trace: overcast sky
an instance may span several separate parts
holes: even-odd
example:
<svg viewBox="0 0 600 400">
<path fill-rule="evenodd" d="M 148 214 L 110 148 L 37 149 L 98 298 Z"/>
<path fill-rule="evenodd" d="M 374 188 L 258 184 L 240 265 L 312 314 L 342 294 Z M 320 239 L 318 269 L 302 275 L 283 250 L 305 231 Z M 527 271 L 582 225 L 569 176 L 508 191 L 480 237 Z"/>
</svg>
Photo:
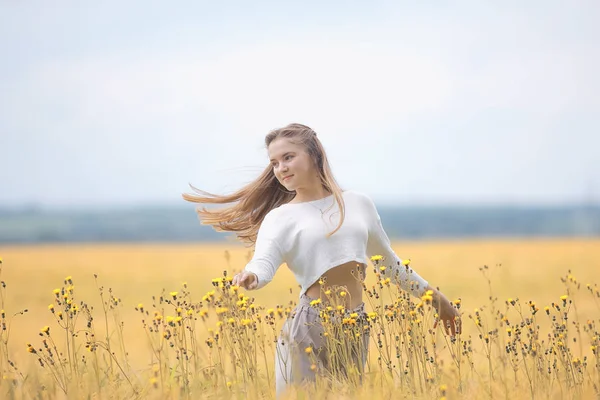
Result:
<svg viewBox="0 0 600 400">
<path fill-rule="evenodd" d="M 405 2 L 319 1 L 161 2 L 148 1 L 34 2 L 0 0 L 0 208 L 31 204 L 49 207 L 126 206 L 182 203 L 181 193 L 188 190 L 188 183 L 212 192 L 230 193 L 254 178 L 269 162 L 263 142 L 268 131 L 295 121 L 315 128 L 328 153 L 335 174 L 344 188 L 365 191 L 381 204 L 579 203 L 593 200 L 600 205 L 600 1 Z"/>
</svg>

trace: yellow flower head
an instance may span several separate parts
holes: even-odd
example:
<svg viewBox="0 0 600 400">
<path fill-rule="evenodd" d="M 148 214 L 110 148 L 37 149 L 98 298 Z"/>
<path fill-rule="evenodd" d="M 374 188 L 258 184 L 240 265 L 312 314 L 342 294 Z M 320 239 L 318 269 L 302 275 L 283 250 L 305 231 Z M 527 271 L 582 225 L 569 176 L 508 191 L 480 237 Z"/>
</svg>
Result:
<svg viewBox="0 0 600 400">
<path fill-rule="evenodd" d="M 411 262 L 411 259 L 407 259 L 402 261 L 402 265 L 406 267 L 407 266 L 409 266 Z"/>
<path fill-rule="evenodd" d="M 564 302 L 566 302 L 567 298 L 568 300 L 568 295 L 563 295 L 559 298 Z"/>
<path fill-rule="evenodd" d="M 305 353 L 307 354 L 311 354 L 312 352 L 312 348 L 310 347 L 306 347 L 305 349 Z"/>
<path fill-rule="evenodd" d="M 226 313 L 228 310 L 228 308 L 226 307 L 217 307 L 216 310 L 216 314 L 219 315 Z"/>
<path fill-rule="evenodd" d="M 178 293 L 177 291 L 172 291 L 171 293 L 170 291 L 170 296 L 171 296 L 175 299 Z"/>
<path fill-rule="evenodd" d="M 321 299 L 319 298 L 312 300 L 310 303 L 311 306 L 315 306 L 321 303 Z"/>
<path fill-rule="evenodd" d="M 41 332 L 46 334 L 49 335 L 49 333 L 50 327 L 48 326 L 44 326 L 41 330 Z"/>
<path fill-rule="evenodd" d="M 381 255 L 375 255 L 371 257 L 371 261 L 379 261 L 383 259 L 383 256 Z"/>
</svg>

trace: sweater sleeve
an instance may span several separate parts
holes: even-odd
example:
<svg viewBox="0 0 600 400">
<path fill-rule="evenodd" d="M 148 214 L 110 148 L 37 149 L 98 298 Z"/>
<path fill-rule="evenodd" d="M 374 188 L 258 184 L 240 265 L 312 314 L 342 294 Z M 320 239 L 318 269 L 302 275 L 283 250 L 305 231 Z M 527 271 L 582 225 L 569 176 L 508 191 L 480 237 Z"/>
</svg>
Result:
<svg viewBox="0 0 600 400">
<path fill-rule="evenodd" d="M 258 284 L 256 289 L 262 288 L 272 280 L 277 270 L 283 262 L 283 255 L 278 240 L 278 232 L 280 231 L 272 213 L 268 213 L 265 217 L 262 222 L 258 232 L 253 256 L 249 263 L 246 265 L 245 270 L 254 273 L 258 278 Z"/>
<path fill-rule="evenodd" d="M 390 271 L 386 270 L 384 274 L 393 276 L 403 289 L 416 297 L 420 297 L 428 286 L 428 282 L 420 276 L 417 272 L 402 264 L 402 260 L 398 257 L 392 248 L 390 241 L 383 227 L 379 214 L 373 201 L 367 196 L 366 206 L 366 210 L 369 220 L 369 231 L 367 247 L 367 255 L 370 257 L 379 255 L 383 257 L 381 264 L 387 267 Z"/>
</svg>

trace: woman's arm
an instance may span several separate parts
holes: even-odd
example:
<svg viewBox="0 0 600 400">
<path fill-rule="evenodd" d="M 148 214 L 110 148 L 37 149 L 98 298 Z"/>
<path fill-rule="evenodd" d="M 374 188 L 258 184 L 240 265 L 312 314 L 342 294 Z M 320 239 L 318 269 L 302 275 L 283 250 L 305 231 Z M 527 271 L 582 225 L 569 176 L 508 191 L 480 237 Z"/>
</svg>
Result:
<svg viewBox="0 0 600 400">
<path fill-rule="evenodd" d="M 447 334 L 451 334 L 452 337 L 461 332 L 461 324 L 459 312 L 446 297 L 443 293 L 433 287 L 424 279 L 407 265 L 403 265 L 402 261 L 396 254 L 392 248 L 388 237 L 382 225 L 380 217 L 374 204 L 370 198 L 368 200 L 367 211 L 369 215 L 370 223 L 369 238 L 367 248 L 368 255 L 371 256 L 381 255 L 385 259 L 383 265 L 390 268 L 392 273 L 403 289 L 420 298 L 431 290 L 432 304 L 438 313 L 438 318 L 433 327 L 437 327 L 438 321 L 442 321 L 443 326 Z"/>
<path fill-rule="evenodd" d="M 240 286 L 248 290 L 259 289 L 263 287 L 272 280 L 277 270 L 283 262 L 283 255 L 278 240 L 281 226 L 276 224 L 274 215 L 270 213 L 265 216 L 258 231 L 254 254 L 250 262 L 246 265 L 244 270 L 240 273 L 235 275 L 233 279 L 232 284 Z"/>
<path fill-rule="evenodd" d="M 421 297 L 426 291 L 429 286 L 427 281 L 423 278 L 415 271 L 407 265 L 405 266 L 402 261 L 392 248 L 389 238 L 384 229 L 379 215 L 375 205 L 369 197 L 365 196 L 367 200 L 366 205 L 366 210 L 369 226 L 369 230 L 367 246 L 367 254 L 369 257 L 378 256 L 383 256 L 383 261 L 380 265 L 386 267 L 384 275 L 392 275 L 402 288 L 416 297 Z"/>
</svg>

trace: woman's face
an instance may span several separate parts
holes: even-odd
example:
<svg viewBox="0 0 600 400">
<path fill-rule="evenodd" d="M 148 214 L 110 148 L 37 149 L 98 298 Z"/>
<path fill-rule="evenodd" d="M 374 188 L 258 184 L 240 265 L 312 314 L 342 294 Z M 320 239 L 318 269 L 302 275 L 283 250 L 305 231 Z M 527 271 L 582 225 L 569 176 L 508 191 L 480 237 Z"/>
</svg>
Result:
<svg viewBox="0 0 600 400">
<path fill-rule="evenodd" d="M 286 138 L 278 138 L 271 142 L 268 148 L 268 153 L 272 168 L 275 175 L 279 182 L 289 191 L 296 191 L 299 189 L 312 188 L 319 182 L 318 173 L 313 161 L 303 145 L 294 143 Z"/>
</svg>

